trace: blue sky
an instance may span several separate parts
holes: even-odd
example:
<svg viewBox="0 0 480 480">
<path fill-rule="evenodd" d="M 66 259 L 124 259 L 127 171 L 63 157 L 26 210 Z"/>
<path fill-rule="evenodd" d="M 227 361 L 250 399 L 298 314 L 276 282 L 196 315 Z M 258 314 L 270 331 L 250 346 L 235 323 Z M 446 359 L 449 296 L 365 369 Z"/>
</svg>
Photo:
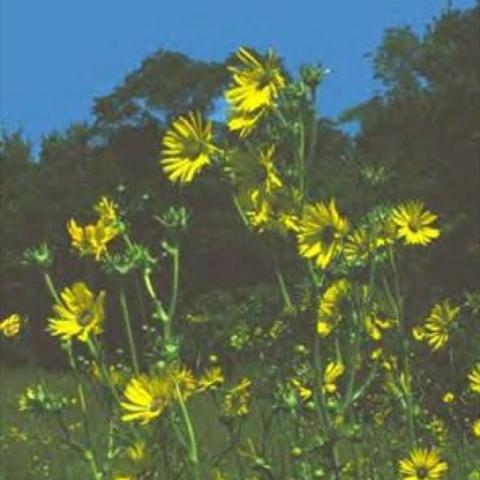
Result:
<svg viewBox="0 0 480 480">
<path fill-rule="evenodd" d="M 149 54 L 161 48 L 181 51 L 194 58 L 220 61 L 240 45 L 252 46 L 260 50 L 273 47 L 279 51 L 291 69 L 303 63 L 320 61 L 332 71 L 321 92 L 320 106 L 324 114 L 335 117 L 344 109 L 368 97 L 378 87 L 373 80 L 369 61 L 364 55 L 375 50 L 381 41 L 383 30 L 387 27 L 408 25 L 421 33 L 427 23 L 445 7 L 448 0 L 297 0 L 292 2 L 275 0 L 243 0 L 236 2 L 221 0 L 136 0 L 0 0 L 0 119 L 8 129 L 20 128 L 37 145 L 42 135 L 55 130 L 62 130 L 71 122 L 89 120 L 93 98 L 107 94 Z M 463 9 L 474 5 L 474 0 L 453 0 L 453 6 Z"/>
</svg>

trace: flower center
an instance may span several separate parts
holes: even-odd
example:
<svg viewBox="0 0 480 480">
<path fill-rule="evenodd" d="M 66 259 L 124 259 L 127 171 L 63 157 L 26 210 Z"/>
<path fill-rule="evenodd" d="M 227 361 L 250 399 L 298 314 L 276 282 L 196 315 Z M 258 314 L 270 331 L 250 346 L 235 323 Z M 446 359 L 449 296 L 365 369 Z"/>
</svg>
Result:
<svg viewBox="0 0 480 480">
<path fill-rule="evenodd" d="M 320 241 L 324 244 L 329 244 L 333 242 L 335 237 L 335 231 L 333 227 L 329 225 L 328 225 L 324 227 L 323 227 L 319 233 Z"/>
<path fill-rule="evenodd" d="M 89 325 L 92 321 L 94 317 L 94 313 L 88 310 L 85 310 L 80 314 L 78 318 L 78 322 L 81 326 L 85 326 Z"/>
<path fill-rule="evenodd" d="M 419 231 L 421 227 L 421 224 L 418 217 L 416 216 L 415 216 L 411 218 L 408 223 L 409 228 L 415 233 Z"/>
<path fill-rule="evenodd" d="M 164 402 L 162 398 L 160 397 L 155 397 L 150 404 L 149 408 L 150 412 L 154 412 L 162 409 Z"/>
<path fill-rule="evenodd" d="M 419 479 L 423 479 L 427 478 L 428 474 L 428 472 L 427 468 L 423 467 L 419 467 L 417 471 L 417 476 Z"/>
<path fill-rule="evenodd" d="M 184 146 L 184 150 L 185 156 L 192 159 L 196 159 L 203 151 L 204 149 L 203 144 L 196 139 L 190 139 L 190 138 L 185 140 Z"/>
</svg>

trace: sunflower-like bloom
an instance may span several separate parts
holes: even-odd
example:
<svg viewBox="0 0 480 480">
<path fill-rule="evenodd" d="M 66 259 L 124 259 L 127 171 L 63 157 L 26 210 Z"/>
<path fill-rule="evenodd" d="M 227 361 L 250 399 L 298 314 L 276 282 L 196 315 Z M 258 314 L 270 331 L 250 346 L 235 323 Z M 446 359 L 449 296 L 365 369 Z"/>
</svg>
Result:
<svg viewBox="0 0 480 480">
<path fill-rule="evenodd" d="M 198 392 L 203 391 L 215 389 L 225 381 L 223 373 L 221 367 L 216 366 L 209 369 L 199 378 L 198 383 Z"/>
<path fill-rule="evenodd" d="M 173 402 L 175 384 L 171 380 L 169 376 L 163 375 L 150 375 L 142 374 L 131 379 L 126 386 L 124 393 L 125 401 L 121 402 L 121 407 L 126 411 L 121 418 L 123 422 L 138 421 L 142 424 L 146 424 L 160 415 Z"/>
<path fill-rule="evenodd" d="M 469 383 L 470 390 L 475 393 L 480 394 L 480 363 L 477 363 L 468 375 Z"/>
<path fill-rule="evenodd" d="M 327 366 L 324 373 L 323 380 L 323 388 L 326 393 L 334 393 L 337 391 L 337 387 L 336 383 L 338 378 L 342 376 L 345 370 L 343 364 L 339 362 L 330 362 Z"/>
<path fill-rule="evenodd" d="M 440 230 L 432 225 L 436 220 L 438 216 L 427 210 L 425 210 L 422 202 L 412 201 L 400 205 L 393 209 L 392 214 L 392 219 L 398 228 L 397 236 L 404 239 L 405 244 L 410 245 L 426 245 L 440 236 Z"/>
<path fill-rule="evenodd" d="M 414 327 L 413 334 L 416 340 L 425 340 L 434 352 L 444 346 L 448 341 L 450 328 L 460 311 L 460 307 L 452 307 L 447 299 L 444 301 L 433 306 L 429 316 L 425 321 L 424 325 L 419 327 Z"/>
<path fill-rule="evenodd" d="M 67 230 L 70 236 L 72 246 L 78 250 L 81 255 L 94 255 L 98 262 L 107 250 L 107 246 L 120 232 L 118 213 L 118 206 L 111 200 L 107 197 L 103 196 L 94 207 L 94 211 L 98 214 L 98 219 L 96 223 L 84 226 L 78 225 L 74 218 L 67 223 Z"/>
<path fill-rule="evenodd" d="M 99 261 L 104 253 L 107 251 L 107 245 L 118 235 L 119 231 L 115 225 L 106 223 L 100 220 L 96 224 L 92 224 L 85 226 L 78 225 L 74 219 L 71 219 L 67 225 L 68 234 L 70 234 L 72 246 L 78 250 L 81 255 L 94 255 L 96 260 Z"/>
<path fill-rule="evenodd" d="M 399 470 L 403 480 L 437 480 L 443 478 L 448 468 L 448 464 L 440 458 L 435 450 L 431 450 L 419 448 L 414 448 L 410 453 L 409 457 L 399 461 Z"/>
<path fill-rule="evenodd" d="M 20 315 L 16 314 L 10 315 L 0 322 L 0 331 L 5 337 L 10 338 L 17 336 L 21 329 L 22 321 Z"/>
<path fill-rule="evenodd" d="M 239 132 L 240 136 L 247 136 L 267 110 L 274 105 L 279 93 L 285 86 L 285 80 L 282 74 L 277 56 L 270 50 L 264 59 L 260 60 L 248 49 L 241 47 L 237 52 L 237 58 L 240 63 L 240 67 L 228 67 L 233 76 L 233 84 L 226 92 L 225 97 L 231 108 L 231 116 L 228 122 L 228 126 L 231 131 Z"/>
<path fill-rule="evenodd" d="M 179 387 L 179 391 L 185 401 L 187 399 L 197 390 L 197 382 L 194 377 L 191 371 L 187 367 L 177 365 L 177 366 L 172 367 L 165 373 L 171 380 L 175 384 Z"/>
<path fill-rule="evenodd" d="M 370 233 L 366 227 L 360 227 L 348 236 L 344 248 L 344 256 L 347 261 L 352 264 L 361 263 L 365 263 L 369 258 L 375 247 L 375 242 Z"/>
<path fill-rule="evenodd" d="M 251 392 L 250 393 L 251 380 L 247 378 L 243 378 L 236 386 L 229 390 L 225 396 L 223 404 L 223 411 L 226 416 L 231 417 L 238 417 L 247 415 L 249 412 L 249 404 Z"/>
<path fill-rule="evenodd" d="M 73 337 L 77 337 L 80 341 L 85 342 L 93 335 L 100 334 L 103 330 L 103 323 L 105 316 L 104 306 L 105 292 L 101 291 L 96 298 L 84 282 L 78 282 L 71 287 L 67 287 L 61 293 L 61 302 L 53 306 L 55 316 L 49 319 L 48 330 L 53 336 L 60 336 L 63 340 L 67 340 Z"/>
<path fill-rule="evenodd" d="M 299 230 L 297 234 L 300 255 L 309 258 L 315 259 L 316 263 L 320 268 L 325 269 L 342 251 L 344 238 L 348 232 L 349 227 L 348 222 L 345 218 L 341 217 L 335 205 L 334 199 L 328 205 L 322 202 L 312 205 L 307 206 L 299 223 Z"/>
<path fill-rule="evenodd" d="M 267 148 L 252 152 L 250 151 L 237 151 L 231 157 L 227 165 L 226 170 L 233 178 L 235 184 L 240 192 L 245 192 L 254 200 L 260 195 L 267 195 L 282 187 L 283 183 L 280 177 L 274 162 L 275 146 L 272 145 Z"/>
<path fill-rule="evenodd" d="M 213 143 L 212 122 L 203 120 L 200 112 L 189 112 L 187 115 L 178 117 L 164 135 L 163 140 L 162 160 L 160 162 L 167 177 L 173 182 L 179 182 L 183 184 L 190 183 L 194 178 L 203 168 L 211 163 L 212 155 L 218 150 Z"/>
<path fill-rule="evenodd" d="M 181 395 L 182 400 L 187 400 L 196 389 L 196 382 L 190 370 L 184 367 L 179 366 L 175 366 L 167 369 L 159 374 L 151 374 L 153 375 L 141 374 L 132 378 L 128 383 L 124 392 L 125 401 L 121 403 L 122 408 L 126 411 L 121 418 L 123 422 L 137 421 L 141 424 L 146 424 L 161 415 L 168 406 L 178 399 L 178 395 Z"/>
<path fill-rule="evenodd" d="M 278 188 L 270 194 L 260 194 L 259 190 L 253 190 L 245 192 L 239 199 L 240 206 L 244 210 L 246 219 L 253 228 L 260 233 L 267 232 L 273 232 L 285 236 L 289 232 L 296 232 L 298 229 L 298 217 L 297 213 L 299 202 L 299 196 L 297 190 L 285 188 Z"/>
<path fill-rule="evenodd" d="M 341 279 L 334 282 L 331 286 L 327 288 L 320 300 L 317 311 L 317 319 L 316 330 L 319 335 L 323 337 L 328 336 L 335 327 L 342 319 L 345 313 L 344 308 L 345 304 L 348 300 L 351 285 L 346 279 Z"/>
</svg>

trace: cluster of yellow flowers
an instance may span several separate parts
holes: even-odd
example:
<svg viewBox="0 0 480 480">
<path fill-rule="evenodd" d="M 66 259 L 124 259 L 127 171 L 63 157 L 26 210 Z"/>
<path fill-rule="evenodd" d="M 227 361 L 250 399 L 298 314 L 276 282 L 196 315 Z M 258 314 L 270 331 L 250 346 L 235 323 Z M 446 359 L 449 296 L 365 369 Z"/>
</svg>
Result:
<svg viewBox="0 0 480 480">
<path fill-rule="evenodd" d="M 305 206 L 302 217 L 299 222 L 297 235 L 300 255 L 313 260 L 319 268 L 325 269 L 338 257 L 343 253 L 347 261 L 353 262 L 359 260 L 364 260 L 377 249 L 386 245 L 393 244 L 396 238 L 403 239 L 406 245 L 426 245 L 440 235 L 440 230 L 431 224 L 437 219 L 434 214 L 424 209 L 422 202 L 411 202 L 399 205 L 393 209 L 389 218 L 385 219 L 376 232 L 370 232 L 363 226 L 348 235 L 350 230 L 349 221 L 338 212 L 334 199 L 327 203 L 321 202 Z"/>
<path fill-rule="evenodd" d="M 376 219 L 355 225 L 338 208 L 335 200 L 310 202 L 301 178 L 307 172 L 295 172 L 289 159 L 270 129 L 270 120 L 275 118 L 288 127 L 282 111 L 287 83 L 278 58 L 272 51 L 261 57 L 244 47 L 237 51 L 236 66 L 231 66 L 232 81 L 225 94 L 229 107 L 228 129 L 237 136 L 237 146 L 225 148 L 216 145 L 213 123 L 196 110 L 179 116 L 164 133 L 160 163 L 167 178 L 174 183 L 189 184 L 208 166 L 219 165 L 224 175 L 231 181 L 235 206 L 247 226 L 257 232 L 280 234 L 279 243 L 290 241 L 307 264 L 311 286 L 305 308 L 297 308 L 288 295 L 286 282 L 277 270 L 280 288 L 287 299 L 285 313 L 315 320 L 314 349 L 315 361 L 308 364 L 309 348 L 299 345 L 301 367 L 276 380 L 278 389 L 284 394 L 285 385 L 291 405 L 318 408 L 326 436 L 336 429 L 344 429 L 349 417 L 348 410 L 382 371 L 386 378 L 382 387 L 399 400 L 413 423 L 414 410 L 412 388 L 414 378 L 409 367 L 408 340 L 403 338 L 404 358 L 386 352 L 387 331 L 398 325 L 399 335 L 404 335 L 401 290 L 398 284 L 394 248 L 400 244 L 426 246 L 441 235 L 436 216 L 419 201 L 405 202 L 383 210 Z M 198 377 L 182 363 L 172 326 L 177 300 L 179 247 L 167 246 L 164 250 L 174 254 L 171 307 L 165 308 L 150 278 L 150 264 L 142 271 L 146 290 L 155 310 L 152 317 L 160 320 L 164 347 L 157 361 L 146 367 L 137 359 L 128 312 L 124 315 L 132 362 L 132 370 L 107 364 L 98 337 L 104 330 L 106 291 L 95 293 L 82 281 L 63 288 L 59 296 L 51 285 L 55 303 L 47 327 L 50 334 L 64 341 L 72 354 L 70 340 L 75 339 L 87 345 L 92 356 L 89 375 L 112 392 L 114 416 L 127 424 L 128 432 L 140 432 L 133 426 L 154 423 L 176 404 L 184 418 L 189 441 L 189 459 L 195 471 L 199 464 L 186 402 L 194 395 L 209 391 L 219 409 L 219 419 L 229 427 L 249 414 L 254 391 L 252 379 L 243 376 L 234 386 L 226 387 L 224 373 L 215 362 Z M 82 226 L 72 219 L 66 224 L 72 245 L 81 255 L 92 256 L 97 261 L 115 262 L 107 249 L 110 243 L 123 233 L 126 244 L 131 245 L 120 218 L 118 205 L 105 196 L 94 207 L 96 222 Z M 427 317 L 412 332 L 415 339 L 426 343 L 432 351 L 441 350 L 449 341 L 463 307 L 451 305 L 448 299 L 435 304 Z M 398 464 L 398 471 L 403 480 L 442 479 L 448 470 L 448 464 L 434 448 L 420 448 L 413 431 L 413 449 Z M 146 441 L 135 441 L 121 447 L 131 463 L 142 466 L 142 476 L 150 475 L 151 461 Z M 385 289 L 377 288 L 378 278 L 374 278 L 378 258 L 389 259 L 397 285 L 393 295 L 390 290 L 388 273 L 383 277 Z M 16 337 L 24 321 L 17 313 L 0 321 L 0 332 L 6 337 Z M 283 319 L 274 323 L 265 335 L 275 341 L 290 333 L 290 325 Z M 480 394 L 480 363 L 476 363 L 466 375 L 471 394 Z M 446 437 L 445 421 L 434 416 L 429 428 L 440 446 Z M 44 393 L 41 389 L 28 389 L 20 404 L 22 410 L 29 410 Z M 364 339 L 368 341 L 368 357 L 375 362 L 370 372 L 357 374 L 364 364 L 362 351 Z M 374 423 L 382 425 L 394 408 L 383 405 L 374 415 Z M 442 391 L 443 407 L 451 409 L 457 400 L 455 393 Z M 362 272 L 355 279 L 351 273 L 368 264 L 372 267 L 368 285 Z M 252 442 L 250 455 L 266 472 L 271 467 L 256 454 Z M 134 480 L 138 474 L 114 473 L 115 480 Z M 473 436 L 480 437 L 480 417 L 471 424 Z M 51 397 L 49 409 L 61 408 L 63 400 Z M 191 324 L 204 323 L 200 316 L 186 315 Z M 335 469 L 345 472 L 353 468 L 350 461 Z M 265 131 L 267 141 L 251 143 Z M 298 188 L 290 185 L 289 179 L 300 177 Z M 260 338 L 265 330 L 257 326 L 253 334 Z M 355 326 L 346 335 L 339 325 Z M 223 138 L 227 144 L 233 135 L 224 132 Z M 303 453 L 298 446 L 293 456 L 300 458 Z M 213 478 L 225 478 L 217 468 Z M 243 344 L 240 335 L 230 344 Z M 324 444 L 334 444 L 337 440 L 331 437 Z M 296 166 L 302 171 L 304 158 Z"/>
<path fill-rule="evenodd" d="M 186 367 L 172 366 L 161 372 L 148 375 L 144 374 L 133 377 L 127 384 L 124 392 L 125 400 L 120 404 L 125 411 L 121 419 L 126 422 L 135 421 L 145 424 L 161 415 L 167 407 L 175 401 L 185 402 L 192 394 L 214 389 L 225 381 L 221 368 L 214 367 L 206 371 L 197 381 L 190 370 Z"/>
<path fill-rule="evenodd" d="M 107 245 L 120 233 L 120 229 L 118 219 L 118 206 L 106 197 L 102 197 L 94 209 L 98 215 L 98 219 L 96 223 L 84 226 L 78 225 L 74 218 L 68 222 L 67 228 L 71 238 L 72 246 L 78 250 L 83 255 L 93 255 L 98 262 L 107 250 Z"/>
</svg>

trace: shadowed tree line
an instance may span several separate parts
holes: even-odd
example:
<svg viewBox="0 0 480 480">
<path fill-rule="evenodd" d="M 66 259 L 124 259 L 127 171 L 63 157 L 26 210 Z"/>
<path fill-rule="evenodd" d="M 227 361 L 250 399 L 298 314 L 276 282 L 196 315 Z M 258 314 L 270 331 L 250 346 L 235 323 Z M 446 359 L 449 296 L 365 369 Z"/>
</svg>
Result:
<svg viewBox="0 0 480 480">
<path fill-rule="evenodd" d="M 68 252 L 69 241 L 65 226 L 71 216 L 83 221 L 89 217 L 92 204 L 104 193 L 114 198 L 127 213 L 127 220 L 134 223 L 139 242 L 149 245 L 159 257 L 158 226 L 152 218 L 173 204 L 185 204 L 192 213 L 189 232 L 184 242 L 183 301 L 217 288 L 230 289 L 274 280 L 265 250 L 252 241 L 238 219 L 226 189 L 214 177 L 219 175 L 213 168 L 185 191 L 172 186 L 164 177 L 158 165 L 162 134 L 173 117 L 193 109 L 217 118 L 220 114 L 217 102 L 228 80 L 227 64 L 199 62 L 178 53 L 161 50 L 148 58 L 109 95 L 94 100 L 91 124 L 73 124 L 62 133 L 54 132 L 43 139 L 38 159 L 33 159 L 30 145 L 20 132 L 2 132 L 0 150 L 1 178 L 1 315 L 16 311 L 29 316 L 37 350 L 43 351 L 49 340 L 42 332 L 51 304 L 37 273 L 20 265 L 23 250 L 46 240 L 54 253 L 53 275 L 60 286 L 80 278 L 108 289 L 109 278 Z M 311 180 L 312 197 L 336 197 L 350 215 L 360 214 L 377 203 L 420 198 L 439 214 L 444 234 L 440 242 L 412 264 L 415 270 L 411 289 L 424 298 L 440 293 L 458 297 L 464 289 L 474 289 L 479 271 L 480 242 L 479 217 L 480 65 L 479 6 L 465 11 L 446 11 L 419 36 L 407 27 L 386 30 L 382 44 L 372 56 L 374 75 L 382 84 L 381 90 L 364 103 L 352 107 L 340 117 L 342 122 L 358 122 L 360 131 L 354 137 L 344 133 L 340 124 L 323 117 L 317 124 L 318 137 L 315 174 Z M 169 273 L 165 271 L 164 283 L 168 284 Z"/>
</svg>

